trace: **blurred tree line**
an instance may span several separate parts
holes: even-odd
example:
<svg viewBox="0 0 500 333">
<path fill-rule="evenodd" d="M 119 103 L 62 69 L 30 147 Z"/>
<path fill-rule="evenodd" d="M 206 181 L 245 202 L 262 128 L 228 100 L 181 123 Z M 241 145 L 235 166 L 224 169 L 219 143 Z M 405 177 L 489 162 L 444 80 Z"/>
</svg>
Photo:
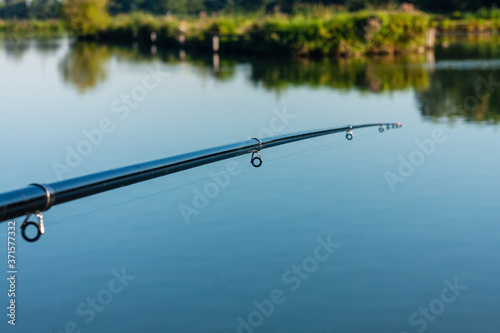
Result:
<svg viewBox="0 0 500 333">
<path fill-rule="evenodd" d="M 38 19 L 42 20 L 47 19 L 59 18 L 61 14 L 62 4 L 60 0 L 33 0 L 29 2 L 17 0 L 0 0 L 0 18 L 7 19 Z"/>
<path fill-rule="evenodd" d="M 463 11 L 476 11 L 482 8 L 489 8 L 499 6 L 500 0 L 374 0 L 103 0 L 107 5 L 112 15 L 137 11 L 141 11 L 164 15 L 170 13 L 177 15 L 198 15 L 203 12 L 207 13 L 220 12 L 246 12 L 265 11 L 270 12 L 278 10 L 287 13 L 296 11 L 305 5 L 341 6 L 347 10 L 354 11 L 369 8 L 379 8 L 396 7 L 403 3 L 409 3 L 423 11 L 438 13 L 449 13 Z M 0 18 L 11 18 L 24 19 L 28 18 L 39 19 L 61 17 L 61 7 L 67 3 L 76 2 L 86 3 L 94 0 L 0 0 Z"/>
</svg>

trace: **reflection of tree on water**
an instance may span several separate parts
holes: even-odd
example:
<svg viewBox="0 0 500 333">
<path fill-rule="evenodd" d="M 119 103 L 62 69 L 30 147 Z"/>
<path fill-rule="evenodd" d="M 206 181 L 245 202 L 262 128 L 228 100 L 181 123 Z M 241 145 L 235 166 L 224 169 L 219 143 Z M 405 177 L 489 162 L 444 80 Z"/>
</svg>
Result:
<svg viewBox="0 0 500 333">
<path fill-rule="evenodd" d="M 498 60 L 500 53 L 500 36 L 492 35 L 473 35 L 469 36 L 445 36 L 441 38 L 436 49 L 436 58 L 447 60 L 437 62 L 430 75 L 429 89 L 418 90 L 417 98 L 422 115 L 433 119 L 446 117 L 451 120 L 462 119 L 468 121 L 498 123 L 500 119 L 500 64 Z"/>
<path fill-rule="evenodd" d="M 180 57 L 194 68 L 198 76 L 211 77 L 221 81 L 228 81 L 234 78 L 239 66 L 243 64 L 249 65 L 250 79 L 253 83 L 271 91 L 279 93 L 292 87 L 305 86 L 314 88 L 325 87 L 346 91 L 354 89 L 364 92 L 373 92 L 380 93 L 411 89 L 415 90 L 421 112 L 424 117 L 434 118 L 447 117 L 451 119 L 460 118 L 470 121 L 479 121 L 498 122 L 500 118 L 500 83 L 489 89 L 482 87 L 480 96 L 476 96 L 476 89 L 479 76 L 488 81 L 500 81 L 500 67 L 492 60 L 482 60 L 477 64 L 473 61 L 463 60 L 448 62 L 439 61 L 434 65 L 425 64 L 425 55 L 393 58 L 326 59 L 234 58 L 221 56 L 216 63 L 213 58 L 194 54 L 179 57 L 179 53 L 175 53 L 160 49 L 156 54 L 136 47 L 110 46 L 100 45 L 93 43 L 77 43 L 61 63 L 61 69 L 65 80 L 77 86 L 81 93 L 106 79 L 106 65 L 112 54 L 119 59 L 135 62 L 145 63 L 157 60 L 174 65 L 181 62 Z M 489 69 L 484 68 L 484 64 L 489 64 Z"/>
<path fill-rule="evenodd" d="M 77 43 L 69 52 L 67 56 L 61 61 L 60 67 L 65 81 L 76 85 L 79 91 L 83 93 L 88 89 L 93 87 L 98 83 L 105 80 L 107 76 L 106 67 L 107 63 L 111 57 L 111 53 L 108 47 L 91 43 Z"/>
<path fill-rule="evenodd" d="M 271 90 L 283 90 L 290 86 L 329 87 L 336 89 L 346 90 L 357 89 L 361 91 L 383 92 L 413 88 L 421 88 L 426 87 L 428 83 L 428 77 L 427 70 L 418 66 L 404 66 L 408 61 L 415 62 L 423 62 L 421 58 L 387 58 L 331 59 L 313 60 L 305 59 L 285 61 L 278 59 L 271 61 L 253 63 L 253 71 L 251 79 L 256 83 L 261 83 L 265 87 Z"/>
<path fill-rule="evenodd" d="M 452 35 L 448 36 L 442 36 L 438 41 L 435 52 L 437 58 L 451 60 L 478 59 L 498 59 L 500 56 L 500 36 L 495 34 L 476 35 L 472 34 L 473 35 L 461 36 Z"/>
<path fill-rule="evenodd" d="M 7 39 L 3 41 L 3 47 L 7 55 L 11 56 L 15 59 L 21 59 L 25 53 L 30 47 L 30 42 L 26 40 L 22 40 L 16 41 L 14 44 L 11 40 Z"/>
<path fill-rule="evenodd" d="M 43 54 L 52 54 L 56 52 L 61 47 L 61 43 L 60 40 L 46 39 L 36 39 L 34 45 L 35 49 L 39 52 Z"/>
<path fill-rule="evenodd" d="M 430 78 L 430 87 L 417 93 L 417 98 L 422 115 L 426 117 L 436 118 L 447 117 L 451 120 L 458 119 L 465 119 L 466 121 L 487 122 L 497 123 L 500 119 L 500 70 L 495 70 L 491 71 L 483 70 L 437 70 Z"/>
<path fill-rule="evenodd" d="M 28 40 L 30 39 L 20 39 L 14 40 L 6 38 L 0 42 L 7 55 L 11 56 L 15 59 L 21 59 L 26 52 L 31 48 L 34 47 L 34 49 L 40 53 L 45 54 L 53 53 L 57 51 L 61 46 L 60 40 L 44 39 Z"/>
</svg>

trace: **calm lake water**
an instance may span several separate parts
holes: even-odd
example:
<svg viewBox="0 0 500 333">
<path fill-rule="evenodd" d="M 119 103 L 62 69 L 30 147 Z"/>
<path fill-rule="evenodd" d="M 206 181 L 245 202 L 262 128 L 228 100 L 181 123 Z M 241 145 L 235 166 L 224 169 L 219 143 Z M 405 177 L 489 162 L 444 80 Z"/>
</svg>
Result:
<svg viewBox="0 0 500 333">
<path fill-rule="evenodd" d="M 108 46 L 57 39 L 13 43 L 0 40 L 0 148 L 2 153 L 0 193 L 38 182 L 46 183 L 233 142 L 304 130 L 377 122 L 403 122 L 403 128 L 379 133 L 376 127 L 355 131 L 353 142 L 338 134 L 263 150 L 264 165 L 258 169 L 251 167 L 248 155 L 198 168 L 54 207 L 44 214 L 46 233 L 37 243 L 27 243 L 17 234 L 16 328 L 7 323 L 8 280 L 0 281 L 2 311 L 1 332 L 446 332 L 498 332 L 500 328 L 500 219 L 499 169 L 500 161 L 500 39 L 493 37 L 464 39 L 448 38 L 432 54 L 392 59 L 316 60 L 252 59 L 207 57 L 159 50 L 156 54 L 138 47 Z M 7 277 L 7 222 L 0 225 L 1 267 Z"/>
</svg>

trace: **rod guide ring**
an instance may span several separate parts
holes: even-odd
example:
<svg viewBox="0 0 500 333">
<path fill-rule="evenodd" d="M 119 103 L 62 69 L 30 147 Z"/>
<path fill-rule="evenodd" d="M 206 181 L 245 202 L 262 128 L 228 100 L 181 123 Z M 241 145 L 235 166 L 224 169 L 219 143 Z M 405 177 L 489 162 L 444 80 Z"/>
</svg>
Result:
<svg viewBox="0 0 500 333">
<path fill-rule="evenodd" d="M 40 237 L 40 236 L 44 234 L 45 231 L 43 221 L 43 216 L 41 212 L 37 210 L 34 214 L 36 215 L 38 222 L 38 223 L 30 221 L 28 221 L 32 214 L 31 213 L 26 215 L 26 217 L 21 226 L 22 237 L 27 241 L 29 242 L 33 242 L 37 241 Z M 29 225 L 32 225 L 36 227 L 37 233 L 35 237 L 31 238 L 26 234 L 26 230 Z"/>
<path fill-rule="evenodd" d="M 349 128 L 346 133 L 346 139 L 350 141 L 351 140 L 352 140 L 354 136 L 352 130 L 352 126 L 349 126 Z"/>
<path fill-rule="evenodd" d="M 251 163 L 254 167 L 258 168 L 259 167 L 263 164 L 263 160 L 261 155 L 259 151 L 252 151 Z M 258 154 L 257 155 L 257 156 L 254 155 Z"/>
<path fill-rule="evenodd" d="M 257 138 L 251 138 L 258 141 L 259 145 L 259 148 L 260 149 L 256 150 L 260 152 L 262 149 L 262 144 L 261 140 L 260 140 Z M 251 152 L 253 152 L 252 150 Z"/>
<path fill-rule="evenodd" d="M 55 197 L 53 194 L 54 192 L 50 186 L 43 184 L 33 183 L 29 185 L 32 186 L 36 186 L 44 190 L 46 198 L 46 204 L 42 211 L 47 211 L 53 205 Z"/>
<path fill-rule="evenodd" d="M 262 148 L 262 141 L 257 138 L 251 138 L 258 141 L 259 143 L 259 149 L 257 150 L 251 150 L 250 153 L 252 153 L 251 159 L 251 163 L 254 167 L 258 168 L 259 167 L 263 164 L 263 160 L 261 155 L 260 152 Z"/>
</svg>

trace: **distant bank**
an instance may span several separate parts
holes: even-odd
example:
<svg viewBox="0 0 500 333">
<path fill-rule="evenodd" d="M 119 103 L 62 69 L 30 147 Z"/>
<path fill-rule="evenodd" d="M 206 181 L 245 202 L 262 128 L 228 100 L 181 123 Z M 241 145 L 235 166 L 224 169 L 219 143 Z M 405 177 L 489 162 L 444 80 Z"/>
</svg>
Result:
<svg viewBox="0 0 500 333">
<path fill-rule="evenodd" d="M 427 48 L 433 48 L 435 33 L 443 32 L 459 32 L 466 33 L 489 32 L 497 33 L 500 27 L 500 18 L 487 20 L 471 18 L 456 20 L 430 15 L 416 11 L 385 11 L 335 12 L 319 17 L 304 15 L 292 15 L 278 14 L 261 16 L 253 15 L 231 15 L 215 17 L 202 17 L 182 19 L 171 16 L 155 16 L 143 13 L 136 13 L 111 17 L 92 29 L 84 29 L 67 22 L 58 20 L 36 21 L 0 21 L 0 33 L 18 41 L 33 35 L 49 35 L 69 32 L 85 39 L 95 39 L 103 43 L 135 43 L 160 47 L 177 48 L 202 52 L 213 52 L 230 54 L 308 56 L 331 56 L 354 57 L 365 55 L 377 55 L 422 52 Z"/>
</svg>

